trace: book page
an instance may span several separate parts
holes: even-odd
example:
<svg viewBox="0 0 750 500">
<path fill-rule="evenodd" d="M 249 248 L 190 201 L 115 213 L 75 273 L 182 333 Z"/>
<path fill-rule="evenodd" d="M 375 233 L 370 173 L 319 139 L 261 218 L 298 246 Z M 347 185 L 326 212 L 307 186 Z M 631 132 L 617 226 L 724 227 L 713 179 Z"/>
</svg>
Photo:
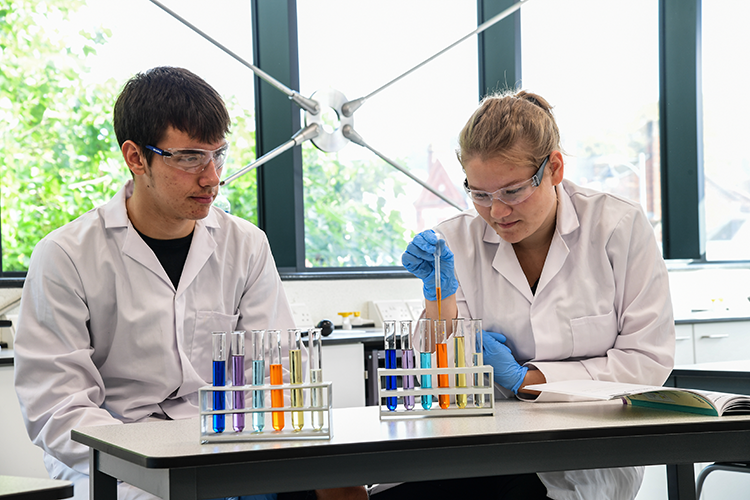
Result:
<svg viewBox="0 0 750 500">
<path fill-rule="evenodd" d="M 596 400 L 608 400 L 633 394 L 664 389 L 660 386 L 644 385 L 592 380 L 568 380 L 541 384 L 537 384 L 526 386 L 525 389 L 540 391 L 546 391 L 561 394 L 571 395 Z"/>
</svg>

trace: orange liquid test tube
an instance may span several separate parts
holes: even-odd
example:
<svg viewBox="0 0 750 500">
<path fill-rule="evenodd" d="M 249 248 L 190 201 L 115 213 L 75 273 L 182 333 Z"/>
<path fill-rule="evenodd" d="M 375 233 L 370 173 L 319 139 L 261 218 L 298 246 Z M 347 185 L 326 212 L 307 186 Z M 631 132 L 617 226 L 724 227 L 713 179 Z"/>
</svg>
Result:
<svg viewBox="0 0 750 500">
<path fill-rule="evenodd" d="M 281 332 L 278 330 L 268 330 L 271 346 L 270 351 L 270 381 L 271 385 L 283 385 L 283 380 L 281 357 Z M 272 423 L 275 430 L 278 431 L 284 430 L 285 422 L 284 412 L 272 412 Z M 283 390 L 271 390 L 271 399 L 272 407 L 277 408 L 284 406 L 284 401 Z"/>
<path fill-rule="evenodd" d="M 448 368 L 446 321 L 444 320 L 439 320 L 435 322 L 436 335 L 437 367 L 440 368 Z M 450 395 L 446 394 L 442 394 L 438 396 L 439 406 L 443 409 L 447 409 L 450 405 Z M 438 374 L 438 387 L 449 387 L 450 385 L 448 374 Z"/>
</svg>

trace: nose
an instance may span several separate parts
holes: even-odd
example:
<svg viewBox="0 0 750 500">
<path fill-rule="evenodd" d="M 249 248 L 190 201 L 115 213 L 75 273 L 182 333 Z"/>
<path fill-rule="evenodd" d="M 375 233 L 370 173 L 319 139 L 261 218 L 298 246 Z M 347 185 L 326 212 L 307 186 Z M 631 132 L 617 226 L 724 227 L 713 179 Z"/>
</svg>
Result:
<svg viewBox="0 0 750 500">
<path fill-rule="evenodd" d="M 209 186 L 212 187 L 218 186 L 220 182 L 220 173 L 222 169 L 217 169 L 216 167 L 215 160 L 212 158 L 209 163 L 206 167 L 199 175 L 199 184 L 203 187 Z"/>
<path fill-rule="evenodd" d="M 490 208 L 490 214 L 493 219 L 501 219 L 510 215 L 512 211 L 512 207 L 504 203 L 498 199 L 493 197 L 492 204 Z"/>
</svg>

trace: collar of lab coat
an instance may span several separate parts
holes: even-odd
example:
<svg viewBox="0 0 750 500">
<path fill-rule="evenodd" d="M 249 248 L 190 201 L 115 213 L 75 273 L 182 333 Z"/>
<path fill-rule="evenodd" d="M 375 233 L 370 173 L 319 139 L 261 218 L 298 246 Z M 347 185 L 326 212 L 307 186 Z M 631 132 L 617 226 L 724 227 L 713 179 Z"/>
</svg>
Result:
<svg viewBox="0 0 750 500">
<path fill-rule="evenodd" d="M 126 227 L 127 231 L 122 244 L 122 251 L 158 276 L 174 290 L 173 285 L 154 253 L 138 234 L 127 216 L 126 201 L 133 193 L 134 184 L 132 180 L 128 180 L 121 190 L 101 209 L 105 226 L 108 231 Z M 208 217 L 196 221 L 189 253 L 175 294 L 179 296 L 194 279 L 200 270 L 213 253 L 217 245 L 209 230 L 220 226 L 217 214 L 214 210 L 210 210 Z"/>
<path fill-rule="evenodd" d="M 555 233 L 547 255 L 536 293 L 540 293 L 546 285 L 562 267 L 569 253 L 569 249 L 565 241 L 565 236 L 577 230 L 581 226 L 566 186 L 568 181 L 564 180 L 556 188 L 558 202 Z M 501 274 L 512 284 L 532 303 L 534 296 L 513 249 L 512 245 L 501 238 L 489 225 L 485 224 L 483 239 L 484 243 L 497 244 L 498 248 L 492 263 L 493 268 Z"/>
</svg>

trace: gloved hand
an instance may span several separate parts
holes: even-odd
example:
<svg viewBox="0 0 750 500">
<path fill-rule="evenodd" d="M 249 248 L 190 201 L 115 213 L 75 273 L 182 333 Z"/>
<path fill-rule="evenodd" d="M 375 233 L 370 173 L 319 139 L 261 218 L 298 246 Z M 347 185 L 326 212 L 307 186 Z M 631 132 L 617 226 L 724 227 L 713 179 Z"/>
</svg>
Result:
<svg viewBox="0 0 750 500">
<path fill-rule="evenodd" d="M 417 235 L 407 247 L 406 251 L 402 256 L 402 263 L 408 271 L 423 281 L 423 292 L 426 299 L 433 301 L 437 300 L 435 277 L 435 252 L 438 240 L 436 233 L 432 230 L 425 230 Z M 440 266 L 441 300 L 453 295 L 457 291 L 458 285 L 454 272 L 454 256 L 443 239 L 440 243 Z"/>
<path fill-rule="evenodd" d="M 524 380 L 528 368 L 522 366 L 515 360 L 509 347 L 505 346 L 506 338 L 503 334 L 483 330 L 483 338 L 484 362 L 493 366 L 494 372 L 494 381 L 504 387 L 511 390 L 516 394 Z"/>
</svg>

